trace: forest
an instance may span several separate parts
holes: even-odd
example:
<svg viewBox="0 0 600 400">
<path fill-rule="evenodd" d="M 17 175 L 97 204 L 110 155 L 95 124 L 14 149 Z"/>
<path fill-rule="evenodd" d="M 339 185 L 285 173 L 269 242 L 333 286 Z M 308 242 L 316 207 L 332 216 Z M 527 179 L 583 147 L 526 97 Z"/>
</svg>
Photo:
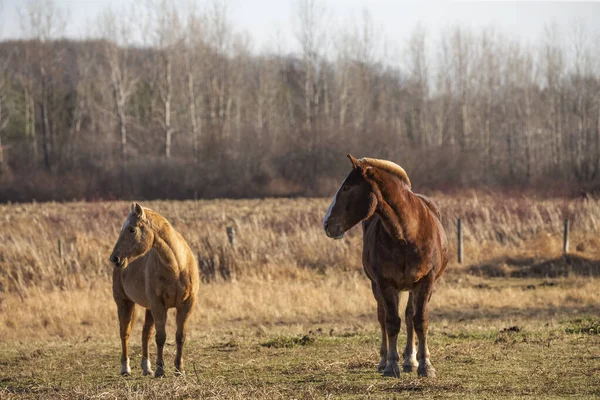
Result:
<svg viewBox="0 0 600 400">
<path fill-rule="evenodd" d="M 51 0 L 23 2 L 19 14 L 24 38 L 0 42 L 0 201 L 233 198 L 330 195 L 350 168 L 345 154 L 389 159 L 403 165 L 418 191 L 488 188 L 494 190 L 529 190 L 569 194 L 600 189 L 600 39 L 576 21 L 567 29 L 550 22 L 533 43 L 493 28 L 475 29 L 454 24 L 434 38 L 423 25 L 416 25 L 408 41 L 400 42 L 384 36 L 366 10 L 358 20 L 337 26 L 328 23 L 323 4 L 312 0 L 299 1 L 291 25 L 299 52 L 288 51 L 284 43 L 275 43 L 267 49 L 257 50 L 250 33 L 238 30 L 229 20 L 227 4 L 219 1 L 183 12 L 174 2 L 158 1 L 131 8 L 131 12 L 104 11 L 82 39 L 64 39 L 64 32 L 70 21 L 67 13 Z"/>
</svg>

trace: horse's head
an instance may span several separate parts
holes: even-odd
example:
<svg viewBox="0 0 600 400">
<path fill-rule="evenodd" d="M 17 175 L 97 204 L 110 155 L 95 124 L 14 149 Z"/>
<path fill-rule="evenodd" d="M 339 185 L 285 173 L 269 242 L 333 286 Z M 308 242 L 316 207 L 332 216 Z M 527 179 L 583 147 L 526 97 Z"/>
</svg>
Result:
<svg viewBox="0 0 600 400">
<path fill-rule="evenodd" d="M 153 240 L 153 233 L 149 226 L 149 222 L 143 208 L 137 203 L 133 203 L 131 207 L 131 211 L 124 224 L 110 257 L 110 262 L 120 268 L 124 268 L 131 262 L 147 253 L 152 246 Z"/>
<path fill-rule="evenodd" d="M 373 189 L 373 185 L 369 177 L 372 167 L 348 154 L 348 157 L 352 163 L 353 168 L 336 193 L 324 218 L 323 225 L 327 236 L 335 239 L 339 239 L 343 238 L 345 232 L 360 222 L 372 216 L 375 211 L 377 204 L 377 199 Z"/>
</svg>

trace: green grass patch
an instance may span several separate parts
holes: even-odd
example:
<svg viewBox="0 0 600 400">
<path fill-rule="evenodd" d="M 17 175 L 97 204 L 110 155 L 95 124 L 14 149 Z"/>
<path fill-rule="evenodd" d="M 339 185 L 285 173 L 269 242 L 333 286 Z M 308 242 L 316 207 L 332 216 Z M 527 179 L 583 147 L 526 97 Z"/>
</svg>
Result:
<svg viewBox="0 0 600 400">
<path fill-rule="evenodd" d="M 600 334 L 600 319 L 589 317 L 575 319 L 570 321 L 570 325 L 564 331 L 569 334 L 587 334 L 596 335 Z"/>
<path fill-rule="evenodd" d="M 67 400 L 84 398 L 155 399 L 169 398 L 246 399 L 341 399 L 438 398 L 451 399 L 542 398 L 546 399 L 593 398 L 600 395 L 600 335 L 574 335 L 566 332 L 565 327 L 584 329 L 599 320 L 592 318 L 571 319 L 563 314 L 558 326 L 543 319 L 481 320 L 458 322 L 448 320 L 443 327 L 433 322 L 429 345 L 431 360 L 437 372 L 437 379 L 420 378 L 414 373 L 401 373 L 400 379 L 384 379 L 377 370 L 379 359 L 379 328 L 376 322 L 358 326 L 341 323 L 320 324 L 322 334 L 312 326 L 283 326 L 270 331 L 268 336 L 258 335 L 255 327 L 239 327 L 235 329 L 192 334 L 185 347 L 186 376 L 174 376 L 175 342 L 170 338 L 165 349 L 165 378 L 143 377 L 140 366 L 141 350 L 139 337 L 132 337 L 131 354 L 132 376 L 120 376 L 120 345 L 117 332 L 113 338 L 84 340 L 74 336 L 68 339 L 42 342 L 0 342 L 0 398 L 58 398 Z M 401 350 L 405 343 L 404 329 L 398 343 Z M 313 328 L 313 335 L 296 334 Z M 155 347 L 151 346 L 151 362 L 155 356 Z M 329 335 L 332 329 L 340 335 Z"/>
<path fill-rule="evenodd" d="M 306 346 L 314 343 L 315 339 L 307 335 L 303 335 L 301 336 L 296 336 L 292 337 L 288 336 L 279 336 L 269 340 L 260 344 L 262 347 L 273 348 L 291 348 L 297 346 Z"/>
</svg>

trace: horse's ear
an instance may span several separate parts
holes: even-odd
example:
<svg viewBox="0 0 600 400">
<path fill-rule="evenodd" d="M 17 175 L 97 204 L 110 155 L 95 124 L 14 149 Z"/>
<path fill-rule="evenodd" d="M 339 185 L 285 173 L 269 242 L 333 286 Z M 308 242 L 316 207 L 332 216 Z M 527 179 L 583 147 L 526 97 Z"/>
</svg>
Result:
<svg viewBox="0 0 600 400">
<path fill-rule="evenodd" d="M 347 154 L 348 159 L 349 158 L 352 163 L 354 169 L 362 169 L 363 167 L 363 166 L 362 162 L 351 155 L 351 154 Z"/>
<path fill-rule="evenodd" d="M 145 213 L 142 207 L 139 203 L 135 202 L 133 203 L 132 204 L 131 211 L 135 213 L 138 217 L 143 218 L 145 217 Z"/>
</svg>

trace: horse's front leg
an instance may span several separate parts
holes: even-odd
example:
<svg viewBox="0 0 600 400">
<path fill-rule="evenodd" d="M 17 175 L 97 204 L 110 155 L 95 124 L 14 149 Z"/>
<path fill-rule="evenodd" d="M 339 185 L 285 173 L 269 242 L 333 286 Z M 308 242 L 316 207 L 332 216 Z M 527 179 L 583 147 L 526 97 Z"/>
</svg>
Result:
<svg viewBox="0 0 600 400">
<path fill-rule="evenodd" d="M 128 351 L 128 342 L 132 327 L 135 313 L 135 304 L 131 301 L 123 299 L 117 303 L 119 323 L 120 327 L 120 334 L 122 351 L 121 356 L 121 375 L 130 375 L 131 373 L 130 361 Z"/>
<path fill-rule="evenodd" d="M 415 294 L 415 311 L 413 319 L 414 328 L 418 337 L 418 353 L 417 351 L 418 366 L 417 371 L 419 376 L 432 377 L 436 377 L 435 370 L 430 361 L 430 355 L 427 344 L 428 322 L 428 303 L 432 292 L 434 280 L 433 277 L 428 277 L 418 285 Z"/>
<path fill-rule="evenodd" d="M 176 342 L 177 348 L 175 363 L 176 373 L 182 375 L 184 374 L 183 354 L 183 346 L 186 338 L 186 334 L 187 322 L 193 309 L 196 300 L 190 300 L 177 308 L 176 322 L 177 322 Z"/>
<path fill-rule="evenodd" d="M 380 355 L 380 361 L 378 367 L 378 372 L 383 372 L 387 364 L 387 348 L 388 344 L 387 337 L 385 321 L 385 312 L 384 303 L 380 292 L 375 282 L 372 282 L 372 291 L 377 303 L 377 311 L 378 319 L 380 326 L 381 330 Z"/>
<path fill-rule="evenodd" d="M 155 325 L 156 331 L 155 337 L 157 349 L 157 356 L 155 376 L 156 378 L 161 377 L 165 374 L 164 369 L 163 352 L 166 339 L 166 331 L 167 309 L 163 305 L 159 303 L 160 304 L 153 304 L 151 310 Z"/>
<path fill-rule="evenodd" d="M 400 376 L 399 361 L 399 356 L 397 348 L 397 343 L 398 335 L 400 330 L 401 322 L 398 309 L 399 297 L 399 293 L 397 289 L 391 286 L 383 287 L 379 286 L 381 291 L 385 313 L 385 325 L 387 336 L 387 342 L 388 346 L 387 351 L 387 363 L 382 376 L 389 377 L 394 377 L 398 378 Z"/>
</svg>

